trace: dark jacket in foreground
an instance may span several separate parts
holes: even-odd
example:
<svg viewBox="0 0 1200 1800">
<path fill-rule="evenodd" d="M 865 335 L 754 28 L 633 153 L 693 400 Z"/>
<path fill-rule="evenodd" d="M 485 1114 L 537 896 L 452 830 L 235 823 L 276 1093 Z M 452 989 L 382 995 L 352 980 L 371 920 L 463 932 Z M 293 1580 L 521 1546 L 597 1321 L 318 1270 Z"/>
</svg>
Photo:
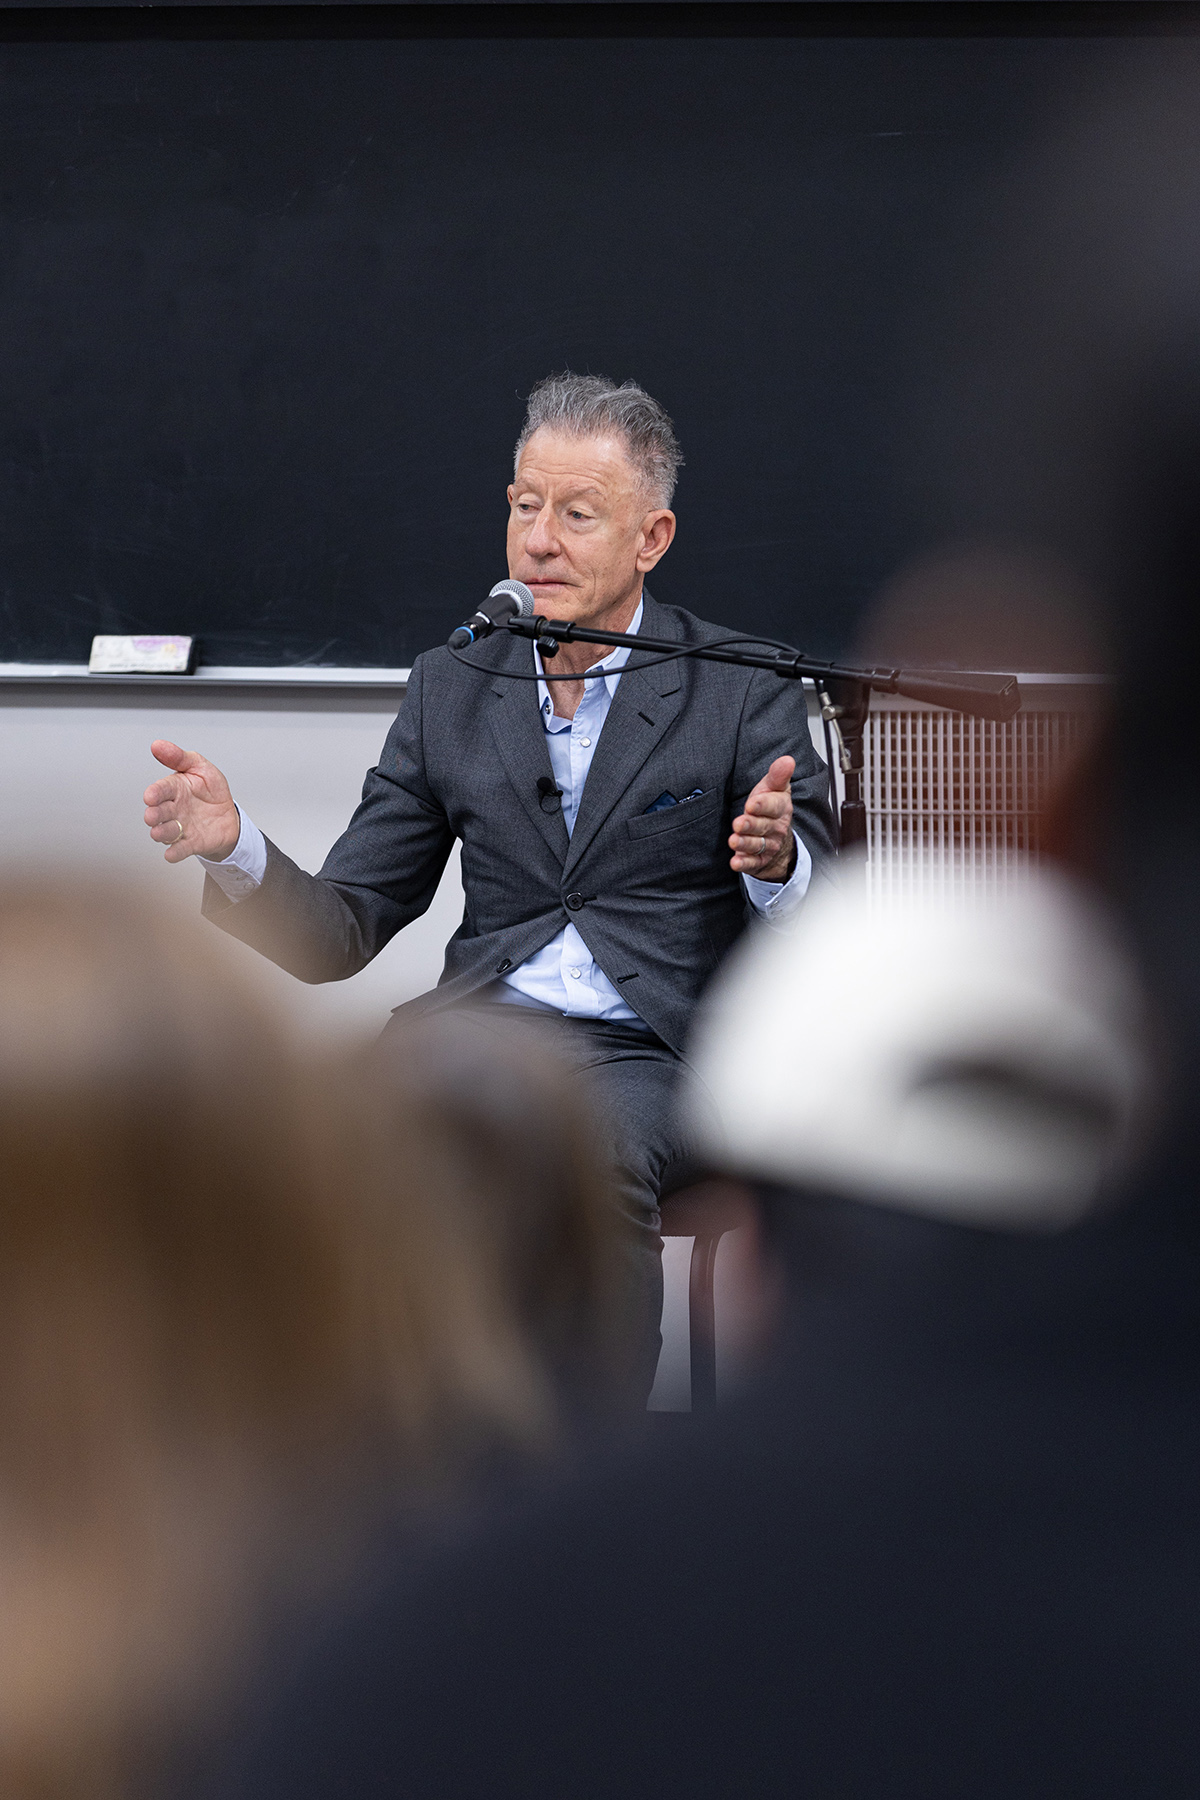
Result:
<svg viewBox="0 0 1200 1800">
<path fill-rule="evenodd" d="M 307 982 L 338 980 L 354 974 L 431 904 L 455 838 L 462 842 L 463 922 L 449 943 L 439 987 L 411 1004 L 418 1008 L 454 1003 L 516 967 L 573 923 L 604 973 L 668 1045 L 680 1049 L 700 990 L 742 929 L 746 911 L 742 884 L 729 868 L 728 832 L 748 793 L 780 754 L 795 756 L 795 826 L 819 865 L 833 849 L 825 769 L 810 743 L 803 685 L 770 674 L 684 659 L 650 667 L 633 651 L 604 724 L 570 841 L 557 803 L 539 795 L 539 777 L 554 783 L 534 682 L 501 679 L 500 670 L 533 673 L 531 643 L 500 633 L 470 652 L 496 674 L 466 668 L 442 648 L 418 657 L 403 704 L 350 825 L 313 878 L 269 842 L 266 877 L 259 891 L 234 905 L 209 880 L 203 897 L 206 916 Z M 644 632 L 694 644 L 727 635 L 724 630 L 645 596 Z M 681 800 L 699 788 L 700 797 L 656 812 L 646 810 L 665 790 Z"/>
<path fill-rule="evenodd" d="M 792 1345 L 775 1378 L 710 1429 L 566 1487 L 399 1580 L 380 1565 L 351 1610 L 283 1681 L 207 1800 L 825 1800 L 1161 1800 L 1200 1792 L 1200 1271 L 1189 1184 L 1177 1223 L 1125 1215 L 1049 1244 L 926 1222 L 851 1204 L 816 1205 L 801 1223 Z"/>
</svg>

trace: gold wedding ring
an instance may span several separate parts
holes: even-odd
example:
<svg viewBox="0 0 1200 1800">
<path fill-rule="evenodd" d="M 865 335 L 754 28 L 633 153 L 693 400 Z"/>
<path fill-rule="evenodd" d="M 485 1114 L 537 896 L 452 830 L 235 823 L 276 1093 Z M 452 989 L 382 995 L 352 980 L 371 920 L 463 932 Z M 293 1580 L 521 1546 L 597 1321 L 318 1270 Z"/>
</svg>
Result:
<svg viewBox="0 0 1200 1800">
<path fill-rule="evenodd" d="M 174 821 L 179 827 L 179 833 L 176 839 L 172 840 L 168 843 L 167 847 L 176 847 L 182 840 L 186 833 L 181 821 L 177 819 Z"/>
</svg>

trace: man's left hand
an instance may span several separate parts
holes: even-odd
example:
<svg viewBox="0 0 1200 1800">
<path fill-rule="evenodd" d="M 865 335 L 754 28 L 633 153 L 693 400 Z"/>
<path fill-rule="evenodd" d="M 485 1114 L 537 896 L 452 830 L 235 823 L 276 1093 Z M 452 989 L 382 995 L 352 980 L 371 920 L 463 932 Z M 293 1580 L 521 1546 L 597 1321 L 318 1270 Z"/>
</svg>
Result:
<svg viewBox="0 0 1200 1800">
<path fill-rule="evenodd" d="M 743 814 L 734 820 L 729 844 L 735 853 L 730 860 L 734 872 L 769 882 L 784 883 L 789 879 L 795 862 L 796 848 L 792 830 L 793 809 L 790 782 L 796 766 L 792 756 L 781 756 L 772 763 L 766 774 L 748 796 Z"/>
</svg>

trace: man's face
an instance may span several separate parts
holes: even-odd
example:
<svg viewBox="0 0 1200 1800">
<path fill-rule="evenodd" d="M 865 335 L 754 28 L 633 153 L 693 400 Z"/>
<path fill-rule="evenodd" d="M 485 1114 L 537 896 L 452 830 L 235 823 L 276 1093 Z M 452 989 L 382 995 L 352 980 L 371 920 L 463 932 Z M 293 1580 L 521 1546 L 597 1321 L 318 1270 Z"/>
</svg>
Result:
<svg viewBox="0 0 1200 1800">
<path fill-rule="evenodd" d="M 510 509 L 507 539 L 508 574 L 531 588 L 538 615 L 619 629 L 633 617 L 645 572 L 654 567 L 671 543 L 675 527 L 674 514 L 663 508 L 649 508 L 620 438 L 577 438 L 544 428 L 534 433 L 522 452 L 514 481 L 508 490 Z"/>
</svg>

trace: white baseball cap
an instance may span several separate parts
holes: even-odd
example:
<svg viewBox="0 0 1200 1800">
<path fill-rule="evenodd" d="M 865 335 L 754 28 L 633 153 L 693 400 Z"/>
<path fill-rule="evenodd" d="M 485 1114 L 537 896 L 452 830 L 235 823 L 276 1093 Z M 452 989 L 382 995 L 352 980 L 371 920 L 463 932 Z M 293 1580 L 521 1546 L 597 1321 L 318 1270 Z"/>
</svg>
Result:
<svg viewBox="0 0 1200 1800">
<path fill-rule="evenodd" d="M 937 1218 L 1015 1230 L 1064 1229 L 1092 1211 L 1143 1135 L 1152 1092 L 1141 989 L 1113 925 L 1099 906 L 1061 875 L 1033 869 L 987 900 L 948 893 L 944 879 L 897 901 L 869 897 L 860 866 L 840 890 L 825 884 L 808 898 L 794 930 L 758 926 L 719 978 L 701 1015 L 690 1058 L 696 1076 L 685 1103 L 702 1154 L 713 1164 L 742 1176 L 851 1196 Z"/>
</svg>

